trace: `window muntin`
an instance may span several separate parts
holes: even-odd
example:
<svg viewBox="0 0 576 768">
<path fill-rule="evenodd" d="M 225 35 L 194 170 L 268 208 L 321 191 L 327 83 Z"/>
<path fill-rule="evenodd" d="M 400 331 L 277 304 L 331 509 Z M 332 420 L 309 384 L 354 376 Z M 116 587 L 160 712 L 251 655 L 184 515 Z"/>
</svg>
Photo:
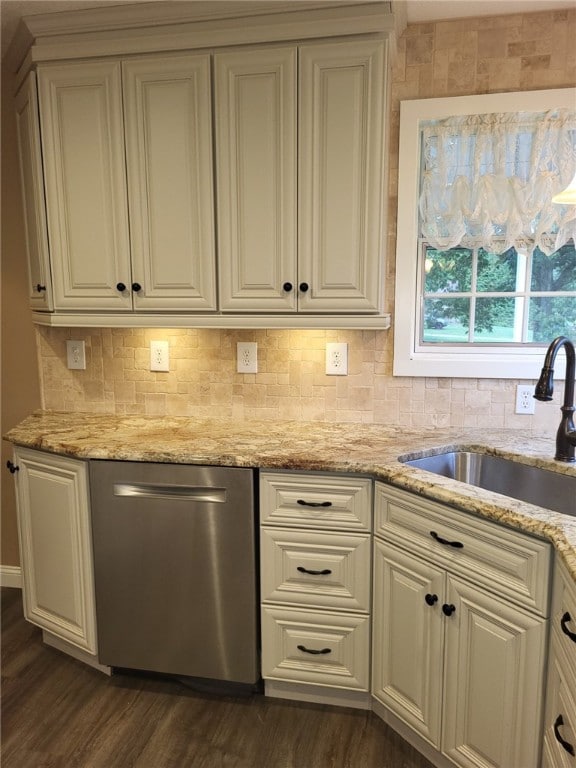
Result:
<svg viewBox="0 0 576 768">
<path fill-rule="evenodd" d="M 422 293 L 419 341 L 421 345 L 498 344 L 546 344 L 557 335 L 573 336 L 576 332 L 576 249 L 572 243 L 562 246 L 549 257 L 536 247 L 532 253 L 523 253 L 511 248 L 501 254 L 490 252 L 484 249 L 454 248 L 442 251 L 421 243 L 420 266 Z"/>
</svg>

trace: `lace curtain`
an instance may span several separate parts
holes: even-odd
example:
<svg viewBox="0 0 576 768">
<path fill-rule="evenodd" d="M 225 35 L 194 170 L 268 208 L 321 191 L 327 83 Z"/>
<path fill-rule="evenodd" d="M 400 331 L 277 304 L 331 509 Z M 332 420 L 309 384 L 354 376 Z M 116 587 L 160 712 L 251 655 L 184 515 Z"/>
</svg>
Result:
<svg viewBox="0 0 576 768">
<path fill-rule="evenodd" d="M 446 249 L 460 245 L 473 249 L 481 246 L 499 254 L 513 246 L 531 251 L 537 246 L 548 255 L 576 236 L 576 206 L 552 204 L 551 197 L 569 184 L 576 169 L 576 111 L 556 110 L 548 113 L 513 113 L 472 115 L 451 118 L 423 125 L 423 164 L 419 204 L 421 235 L 434 248 Z"/>
</svg>

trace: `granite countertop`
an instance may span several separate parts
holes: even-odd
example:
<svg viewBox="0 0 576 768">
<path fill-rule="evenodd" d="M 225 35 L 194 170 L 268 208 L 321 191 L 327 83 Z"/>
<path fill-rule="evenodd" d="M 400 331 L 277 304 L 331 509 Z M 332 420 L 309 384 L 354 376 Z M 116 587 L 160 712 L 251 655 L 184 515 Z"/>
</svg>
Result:
<svg viewBox="0 0 576 768">
<path fill-rule="evenodd" d="M 576 477 L 576 465 L 553 461 L 554 439 L 526 437 L 513 431 L 485 430 L 389 427 L 385 425 L 315 422 L 229 421 L 171 417 L 122 416 L 81 413 L 37 411 L 3 436 L 14 444 L 82 459 L 101 459 L 220 465 L 269 469 L 292 469 L 366 474 L 399 487 L 550 540 L 576 582 L 576 517 L 565 515 L 407 466 L 398 461 L 398 457 L 409 458 L 456 449 L 475 450 L 513 458 L 518 461 Z"/>
</svg>

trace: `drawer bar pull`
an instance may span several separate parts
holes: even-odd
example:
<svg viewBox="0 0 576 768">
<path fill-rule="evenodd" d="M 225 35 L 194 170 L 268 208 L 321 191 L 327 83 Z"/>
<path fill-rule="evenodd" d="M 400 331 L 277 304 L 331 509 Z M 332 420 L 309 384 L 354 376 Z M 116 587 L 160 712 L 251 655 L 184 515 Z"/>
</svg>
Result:
<svg viewBox="0 0 576 768">
<path fill-rule="evenodd" d="M 331 649 L 330 648 L 326 648 L 319 650 L 313 649 L 309 649 L 302 645 L 297 645 L 298 650 L 311 654 L 316 655 L 322 654 L 322 655 L 331 653 Z"/>
<path fill-rule="evenodd" d="M 430 536 L 436 541 L 441 544 L 446 546 L 450 546 L 456 548 L 463 548 L 464 545 L 458 541 L 450 541 L 441 537 L 434 531 L 430 531 Z"/>
<path fill-rule="evenodd" d="M 568 636 L 572 641 L 576 642 L 576 633 L 572 632 L 566 625 L 571 621 L 571 616 L 569 612 L 565 612 L 561 618 L 560 624 L 562 632 Z"/>
<path fill-rule="evenodd" d="M 319 570 L 309 570 L 301 566 L 297 566 L 297 571 L 311 575 L 329 575 L 333 572 L 329 569 Z"/>
<path fill-rule="evenodd" d="M 573 756 L 576 754 L 574 747 L 571 743 L 562 738 L 559 732 L 559 728 L 564 725 L 563 717 L 560 713 L 556 719 L 553 727 L 555 738 L 568 753 Z"/>
<path fill-rule="evenodd" d="M 297 499 L 297 503 L 302 506 L 315 507 L 331 507 L 333 503 L 329 501 L 319 502 L 311 502 L 301 499 Z"/>
</svg>

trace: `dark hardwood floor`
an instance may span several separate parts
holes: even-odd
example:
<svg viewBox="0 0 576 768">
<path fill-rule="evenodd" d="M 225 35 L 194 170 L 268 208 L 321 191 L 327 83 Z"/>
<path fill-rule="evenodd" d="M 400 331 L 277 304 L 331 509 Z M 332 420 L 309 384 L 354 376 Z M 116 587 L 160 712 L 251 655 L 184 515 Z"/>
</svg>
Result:
<svg viewBox="0 0 576 768">
<path fill-rule="evenodd" d="M 2 588 L 2 716 L 1 768 L 432 768 L 432 766 L 372 713 L 271 699 L 259 695 L 243 698 L 198 693 L 171 679 L 120 673 L 109 678 L 41 642 L 41 632 L 23 619 L 20 590 Z"/>
</svg>

